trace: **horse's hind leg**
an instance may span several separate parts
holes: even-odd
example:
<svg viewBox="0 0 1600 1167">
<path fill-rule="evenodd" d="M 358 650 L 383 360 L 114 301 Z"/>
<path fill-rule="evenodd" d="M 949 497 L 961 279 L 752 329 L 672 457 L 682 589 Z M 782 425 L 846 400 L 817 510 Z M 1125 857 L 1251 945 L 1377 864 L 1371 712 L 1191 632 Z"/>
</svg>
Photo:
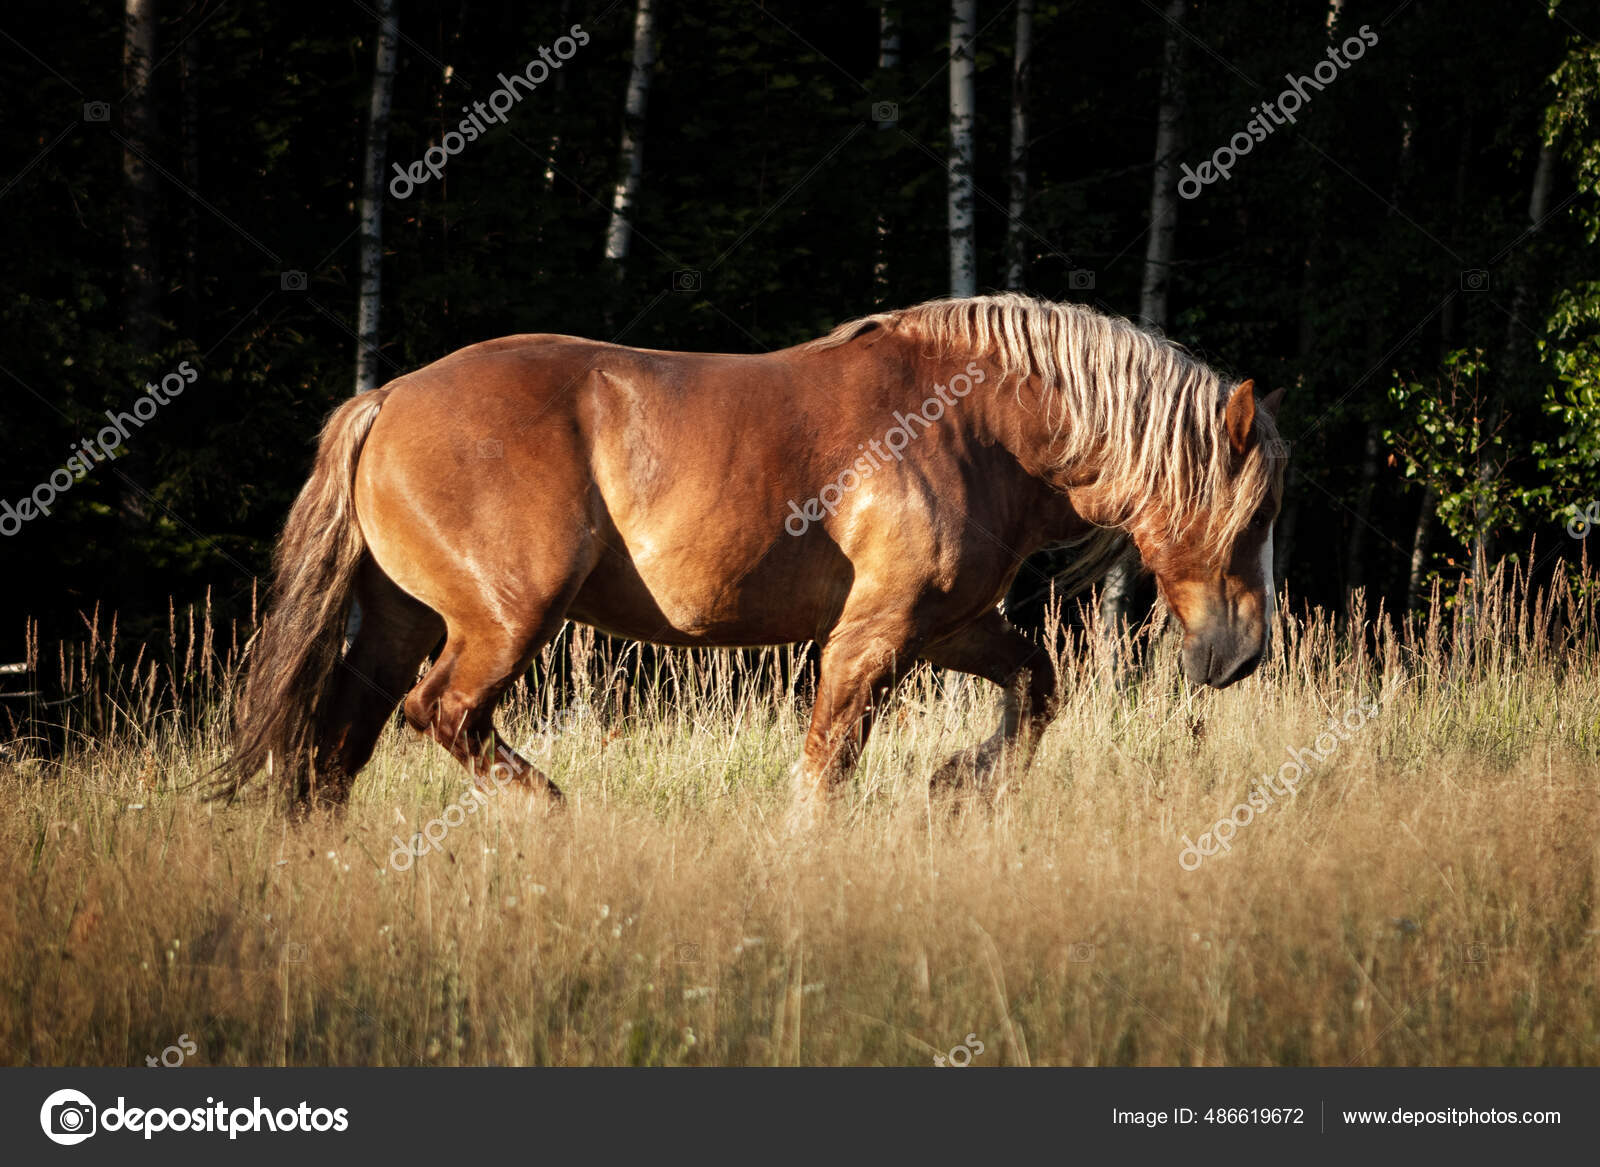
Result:
<svg viewBox="0 0 1600 1167">
<path fill-rule="evenodd" d="M 399 589 L 370 558 L 361 567 L 355 590 L 357 629 L 333 675 L 320 722 L 313 777 L 306 789 L 298 792 L 298 804 L 340 805 L 346 801 L 356 774 L 366 765 L 389 716 L 415 681 L 419 664 L 444 634 L 444 623 L 436 613 Z"/>
<path fill-rule="evenodd" d="M 1003 793 L 1006 770 L 1020 773 L 1028 765 L 1039 739 L 1056 713 L 1056 673 L 1048 652 L 1007 623 L 997 610 L 991 610 L 967 627 L 930 645 L 922 655 L 933 665 L 982 677 L 1003 687 L 1005 695 L 1001 725 L 989 739 L 951 757 L 935 774 L 931 784 L 936 790 L 960 786 L 970 781 L 995 799 Z"/>
<path fill-rule="evenodd" d="M 551 605 L 518 627 L 509 628 L 482 613 L 473 619 L 447 618 L 448 636 L 438 661 L 404 700 L 405 717 L 415 729 L 439 742 L 469 770 L 480 789 L 498 788 L 510 780 L 558 801 L 563 795 L 537 767 L 503 740 L 493 725 L 493 712 L 506 689 L 528 668 L 534 655 L 560 630 L 566 606 L 565 601 Z"/>
</svg>

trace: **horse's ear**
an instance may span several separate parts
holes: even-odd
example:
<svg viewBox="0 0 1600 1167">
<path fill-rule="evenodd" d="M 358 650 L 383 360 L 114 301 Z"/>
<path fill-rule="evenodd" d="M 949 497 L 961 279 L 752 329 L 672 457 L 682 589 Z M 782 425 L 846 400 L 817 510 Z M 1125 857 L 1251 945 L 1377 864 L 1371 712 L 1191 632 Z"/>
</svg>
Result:
<svg viewBox="0 0 1600 1167">
<path fill-rule="evenodd" d="M 1276 420 L 1285 392 L 1281 386 L 1267 394 L 1260 402 L 1260 408 L 1270 417 Z"/>
<path fill-rule="evenodd" d="M 1252 436 L 1255 408 L 1253 380 L 1245 380 L 1234 389 L 1227 402 L 1224 413 L 1223 425 L 1235 454 L 1243 455 L 1246 451 Z"/>
</svg>

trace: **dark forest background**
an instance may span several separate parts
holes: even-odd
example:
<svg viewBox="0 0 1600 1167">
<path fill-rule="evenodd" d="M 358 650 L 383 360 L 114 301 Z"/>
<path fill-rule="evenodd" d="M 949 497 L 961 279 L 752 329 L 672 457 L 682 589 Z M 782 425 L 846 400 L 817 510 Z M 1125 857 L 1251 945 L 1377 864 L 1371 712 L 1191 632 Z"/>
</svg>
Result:
<svg viewBox="0 0 1600 1167">
<path fill-rule="evenodd" d="M 1089 0 L 1035 5 L 1029 62 L 1025 230 L 1008 231 L 1016 7 L 986 0 L 977 5 L 974 187 L 977 289 L 1007 286 L 1007 235 L 1020 239 L 1022 288 L 1137 318 L 1142 304 L 1162 96 L 1179 115 L 1176 159 L 1196 167 L 1333 44 L 1369 24 L 1379 43 L 1199 197 L 1176 202 L 1165 330 L 1221 370 L 1288 390 L 1281 426 L 1293 445 L 1293 478 L 1277 534 L 1280 571 L 1299 600 L 1342 608 L 1354 588 L 1401 608 L 1436 579 L 1453 596 L 1497 557 L 1529 551 L 1545 573 L 1582 554 L 1583 510 L 1597 494 L 1596 222 L 1596 3 L 1274 0 Z M 326 412 L 355 387 L 360 206 L 380 3 L 138 0 L 154 37 L 148 61 L 129 61 L 127 15 L 116 5 L 29 2 L 0 13 L 0 500 L 17 503 L 144 390 L 188 360 L 198 380 L 40 515 L 0 539 L 0 661 L 21 659 L 27 617 L 45 640 L 82 635 L 84 613 L 117 611 L 126 638 L 165 630 L 169 600 L 244 619 Z M 591 37 L 555 76 L 406 200 L 383 197 L 380 382 L 474 341 L 520 331 L 566 332 L 672 349 L 755 351 L 792 344 L 871 310 L 949 294 L 950 7 L 935 2 L 891 5 L 900 51 L 885 65 L 879 4 L 658 0 L 631 247 L 624 262 L 605 258 L 634 48 L 637 3 L 399 3 L 397 55 L 384 165 L 407 164 L 574 23 Z"/>
</svg>

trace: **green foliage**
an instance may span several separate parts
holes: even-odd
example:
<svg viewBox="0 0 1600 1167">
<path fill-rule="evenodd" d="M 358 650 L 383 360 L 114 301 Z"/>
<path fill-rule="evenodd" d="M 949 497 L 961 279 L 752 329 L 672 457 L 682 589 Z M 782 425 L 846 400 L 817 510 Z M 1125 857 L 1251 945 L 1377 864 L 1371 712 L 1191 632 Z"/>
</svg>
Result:
<svg viewBox="0 0 1600 1167">
<path fill-rule="evenodd" d="M 1600 493 L 1600 280 L 1580 279 L 1555 294 L 1540 349 L 1556 380 L 1546 388 L 1542 409 L 1559 433 L 1534 443 L 1533 450 L 1549 479 L 1531 495 L 1534 502 L 1554 515 L 1574 516 Z M 1582 228 L 1584 241 L 1592 246 L 1600 236 L 1600 70 L 1600 44 L 1575 45 L 1552 77 L 1555 96 L 1545 114 L 1546 141 L 1559 147 L 1576 172 L 1578 197 L 1570 215 Z"/>
<path fill-rule="evenodd" d="M 1588 281 L 1559 293 L 1548 325 L 1549 337 L 1541 346 L 1558 380 L 1547 388 L 1543 409 L 1559 432 L 1553 439 L 1536 441 L 1532 447 L 1547 481 L 1530 494 L 1531 500 L 1556 514 L 1571 515 L 1588 500 L 1600 493 L 1600 281 Z"/>
<path fill-rule="evenodd" d="M 1480 351 L 1454 350 L 1445 357 L 1439 375 L 1427 384 L 1396 376 L 1388 397 L 1404 420 L 1402 427 L 1386 429 L 1383 437 L 1403 459 L 1405 477 L 1429 489 L 1437 499 L 1437 516 L 1454 538 L 1468 546 L 1487 535 L 1518 529 L 1524 496 L 1505 473 L 1507 456 L 1502 423 L 1486 417 L 1491 407 L 1484 393 L 1488 369 Z"/>
<path fill-rule="evenodd" d="M 1597 132 L 1597 101 L 1600 97 L 1600 44 L 1578 44 L 1571 49 L 1551 78 L 1555 94 L 1544 115 L 1545 142 L 1562 145 L 1565 156 L 1575 165 L 1579 190 L 1592 194 L 1600 189 L 1600 136 Z M 1586 229 L 1585 242 L 1594 243 L 1600 235 L 1600 208 L 1591 202 L 1578 207 L 1577 212 Z"/>
</svg>

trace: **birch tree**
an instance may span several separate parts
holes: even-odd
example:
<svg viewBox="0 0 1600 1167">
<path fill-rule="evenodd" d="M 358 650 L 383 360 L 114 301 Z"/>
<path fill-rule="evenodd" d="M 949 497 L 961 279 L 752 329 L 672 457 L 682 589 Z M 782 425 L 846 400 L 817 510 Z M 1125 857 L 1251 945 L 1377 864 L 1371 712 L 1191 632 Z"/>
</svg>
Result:
<svg viewBox="0 0 1600 1167">
<path fill-rule="evenodd" d="M 972 43 L 976 33 L 975 0 L 952 0 L 949 53 L 950 151 L 949 163 L 948 220 L 951 296 L 970 297 L 976 294 L 976 275 L 973 179 L 973 129 L 975 117 L 975 66 Z"/>
<path fill-rule="evenodd" d="M 1140 316 L 1146 326 L 1163 331 L 1168 325 L 1168 292 L 1176 242 L 1178 155 L 1181 145 L 1180 133 L 1184 107 L 1181 79 L 1181 27 L 1187 0 L 1170 0 L 1164 13 L 1167 24 L 1158 112 L 1150 211 L 1150 222 L 1141 287 Z M 1101 617 L 1108 630 L 1118 630 L 1128 618 L 1137 566 L 1132 548 L 1106 575 L 1101 598 Z"/>
<path fill-rule="evenodd" d="M 605 256 L 621 272 L 629 255 L 632 231 L 632 220 L 642 179 L 644 128 L 652 71 L 655 63 L 654 44 L 654 0 L 638 0 L 634 29 L 632 65 L 626 98 L 624 124 L 620 149 L 619 178 L 613 195 L 612 212 L 606 237 Z"/>
<path fill-rule="evenodd" d="M 878 73 L 882 77 L 899 68 L 901 43 L 899 22 L 887 3 L 879 9 L 879 34 Z M 880 209 L 876 218 L 875 254 L 873 272 L 874 296 L 875 304 L 881 307 L 887 304 L 889 288 L 887 254 L 889 227 L 885 212 Z M 880 117 L 877 125 L 880 132 L 893 129 L 895 122 Z"/>
<path fill-rule="evenodd" d="M 186 15 L 179 47 L 180 113 L 180 175 L 185 186 L 191 189 L 200 188 L 200 42 L 198 34 L 205 15 L 193 7 Z M 179 228 L 182 244 L 183 332 L 191 336 L 198 334 L 201 302 L 200 231 L 199 208 L 193 199 L 184 199 L 179 215 Z"/>
<path fill-rule="evenodd" d="M 124 321 L 126 338 L 142 360 L 150 358 L 160 342 L 160 272 L 155 230 L 160 207 L 154 168 L 147 162 L 157 137 L 156 103 L 148 85 L 155 57 L 159 17 L 157 0 L 125 0 L 124 19 L 123 66 L 126 95 L 122 103 L 124 133 L 122 167 L 126 203 L 123 218 L 123 246 L 126 284 Z M 118 540 L 127 540 L 146 528 L 148 517 L 144 495 L 124 481 L 117 504 L 122 523 Z M 129 588 L 136 593 L 142 584 L 138 567 L 130 571 Z"/>
<path fill-rule="evenodd" d="M 544 174 L 544 187 L 546 194 L 553 192 L 557 173 L 556 163 L 561 143 L 561 135 L 559 114 L 564 104 L 561 98 L 566 92 L 566 71 L 557 71 L 553 81 L 554 90 L 556 97 L 553 103 L 557 110 L 556 127 L 551 133 L 547 141 L 546 152 L 546 164 Z M 562 29 L 569 27 L 571 14 L 571 0 L 562 0 L 558 25 Z"/>
<path fill-rule="evenodd" d="M 885 4 L 879 9 L 879 42 L 878 69 L 887 71 L 898 67 L 900 58 L 901 40 L 899 24 L 889 5 Z"/>
<path fill-rule="evenodd" d="M 1011 135 L 1010 143 L 1006 286 L 1010 291 L 1023 289 L 1025 276 L 1023 216 L 1026 210 L 1028 190 L 1028 91 L 1034 0 L 1018 0 L 1012 80 Z"/>
<path fill-rule="evenodd" d="M 154 237 L 154 224 L 159 205 L 154 171 L 147 162 L 156 138 L 156 104 L 149 90 L 150 72 L 155 58 L 158 21 L 157 0 L 125 0 L 123 62 L 126 96 L 122 104 L 125 137 L 122 163 L 127 202 L 123 220 L 127 286 L 125 317 L 128 339 L 145 355 L 158 343 L 159 269 Z"/>
<path fill-rule="evenodd" d="M 378 0 L 379 29 L 376 44 L 374 74 L 370 98 L 360 219 L 359 283 L 355 393 L 362 393 L 379 385 L 377 365 L 379 356 L 382 270 L 382 210 L 388 129 L 397 59 L 398 35 L 394 0 Z"/>
<path fill-rule="evenodd" d="M 1169 327 L 1168 292 L 1176 240 L 1178 201 L 1176 187 L 1184 106 L 1180 72 L 1181 28 L 1187 0 L 1170 0 L 1165 13 L 1169 29 L 1165 43 L 1150 206 L 1150 223 L 1141 288 L 1140 313 L 1145 325 L 1163 331 Z"/>
</svg>

